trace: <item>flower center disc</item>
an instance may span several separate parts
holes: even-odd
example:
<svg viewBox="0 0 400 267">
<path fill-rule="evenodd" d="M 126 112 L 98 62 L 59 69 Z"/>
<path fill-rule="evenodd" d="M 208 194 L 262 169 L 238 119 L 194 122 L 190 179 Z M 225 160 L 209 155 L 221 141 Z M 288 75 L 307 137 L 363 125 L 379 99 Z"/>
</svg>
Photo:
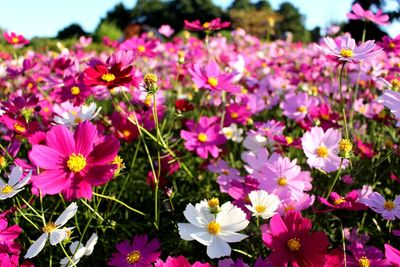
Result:
<svg viewBox="0 0 400 267">
<path fill-rule="evenodd" d="M 67 166 L 71 171 L 76 173 L 79 172 L 84 169 L 87 163 L 85 157 L 81 154 L 75 155 L 77 154 L 73 153 L 69 156 L 69 158 L 67 162 Z"/>
<path fill-rule="evenodd" d="M 7 184 L 3 186 L 1 190 L 1 191 L 3 194 L 7 194 L 13 191 L 13 187 Z"/>
<path fill-rule="evenodd" d="M 198 140 L 201 142 L 206 142 L 208 139 L 207 135 L 204 133 L 199 133 L 198 136 Z"/>
<path fill-rule="evenodd" d="M 108 82 L 114 81 L 115 79 L 115 75 L 111 73 L 105 73 L 107 74 L 103 74 L 101 77 L 102 80 Z"/>
<path fill-rule="evenodd" d="M 352 50 L 350 49 L 342 48 L 340 51 L 340 55 L 344 57 L 349 58 L 353 57 L 354 54 Z"/>
<path fill-rule="evenodd" d="M 128 254 L 126 259 L 128 264 L 133 264 L 139 261 L 141 256 L 141 252 L 136 250 Z"/>
<path fill-rule="evenodd" d="M 208 224 L 207 229 L 210 234 L 215 235 L 219 233 L 221 229 L 220 225 L 215 221 L 213 221 Z"/>
<path fill-rule="evenodd" d="M 287 241 L 287 246 L 290 251 L 298 251 L 301 247 L 300 240 L 297 238 L 292 238 Z"/>
<path fill-rule="evenodd" d="M 77 86 L 73 86 L 71 89 L 71 94 L 74 95 L 78 95 L 80 92 L 80 88 Z"/>
<path fill-rule="evenodd" d="M 395 206 L 394 202 L 390 201 L 385 201 L 384 206 L 385 209 L 389 211 L 393 210 L 395 207 Z"/>
<path fill-rule="evenodd" d="M 50 222 L 46 224 L 47 225 L 43 227 L 42 230 L 45 233 L 50 233 L 57 228 L 54 222 Z"/>
<path fill-rule="evenodd" d="M 287 183 L 287 181 L 285 177 L 280 177 L 278 180 L 278 185 L 281 186 L 285 186 Z"/>
<path fill-rule="evenodd" d="M 259 213 L 261 213 L 265 212 L 266 208 L 264 205 L 257 205 L 256 207 L 255 205 L 255 210 Z"/>
<path fill-rule="evenodd" d="M 207 81 L 208 83 L 209 84 L 214 87 L 218 85 L 218 79 L 214 77 L 209 77 Z"/>
<path fill-rule="evenodd" d="M 370 267 L 370 261 L 364 256 L 362 257 L 358 260 L 359 267 Z"/>
<path fill-rule="evenodd" d="M 328 150 L 325 146 L 321 146 L 317 148 L 316 152 L 318 156 L 322 158 L 326 158 L 328 155 Z"/>
</svg>

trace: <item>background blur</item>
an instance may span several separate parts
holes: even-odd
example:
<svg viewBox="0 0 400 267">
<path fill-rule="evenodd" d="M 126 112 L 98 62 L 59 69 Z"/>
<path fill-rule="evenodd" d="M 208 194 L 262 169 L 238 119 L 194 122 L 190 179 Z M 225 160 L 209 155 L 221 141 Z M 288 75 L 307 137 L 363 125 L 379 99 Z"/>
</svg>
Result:
<svg viewBox="0 0 400 267">
<path fill-rule="evenodd" d="M 320 36 L 325 34 L 328 27 L 333 24 L 341 25 L 342 30 L 351 32 L 356 39 L 360 39 L 364 23 L 359 21 L 348 21 L 346 15 L 350 10 L 353 3 L 358 2 L 366 9 L 371 9 L 375 11 L 380 8 L 390 15 L 392 24 L 381 28 L 369 23 L 367 31 L 367 39 L 379 39 L 386 33 L 393 37 L 400 34 L 399 12 L 400 0 L 285 0 L 212 0 L 83 0 L 37 0 L 33 1 L 21 0 L 3 1 L 0 11 L 0 31 L 12 31 L 22 34 L 28 38 L 39 37 L 67 39 L 84 35 L 93 36 L 96 41 L 100 41 L 105 34 L 114 39 L 127 37 L 144 30 L 155 29 L 164 24 L 170 24 L 178 34 L 183 29 L 183 19 L 192 20 L 198 19 L 203 22 L 219 17 L 232 22 L 232 28 L 240 27 L 261 38 L 268 36 L 273 39 L 284 38 L 286 32 L 293 32 L 293 41 L 303 41 L 307 42 L 318 40 Z"/>
</svg>

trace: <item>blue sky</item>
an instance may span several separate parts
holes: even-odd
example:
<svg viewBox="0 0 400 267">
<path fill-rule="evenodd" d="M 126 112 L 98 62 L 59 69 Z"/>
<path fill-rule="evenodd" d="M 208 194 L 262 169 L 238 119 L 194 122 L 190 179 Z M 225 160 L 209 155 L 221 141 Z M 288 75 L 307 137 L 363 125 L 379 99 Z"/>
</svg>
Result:
<svg viewBox="0 0 400 267">
<path fill-rule="evenodd" d="M 29 38 L 36 36 L 55 36 L 59 30 L 72 23 L 79 23 L 86 31 L 90 32 L 94 30 L 98 23 L 101 17 L 105 16 L 106 12 L 120 2 L 124 3 L 129 8 L 133 7 L 136 1 L 134 0 L 9 0 L 1 2 L 0 17 L 0 27 L 12 31 L 23 34 Z M 320 26 L 324 28 L 332 22 L 338 22 L 346 20 L 345 14 L 350 10 L 352 0 L 269 0 L 273 8 L 278 8 L 281 3 L 287 1 L 292 3 L 299 8 L 300 12 L 306 16 L 306 26 L 310 29 L 316 26 Z M 385 29 L 393 36 L 400 34 L 400 24 L 398 22 Z M 231 0 L 214 0 L 215 3 L 225 8 L 233 1 Z M 396 0 L 388 0 L 388 9 L 396 9 Z"/>
</svg>

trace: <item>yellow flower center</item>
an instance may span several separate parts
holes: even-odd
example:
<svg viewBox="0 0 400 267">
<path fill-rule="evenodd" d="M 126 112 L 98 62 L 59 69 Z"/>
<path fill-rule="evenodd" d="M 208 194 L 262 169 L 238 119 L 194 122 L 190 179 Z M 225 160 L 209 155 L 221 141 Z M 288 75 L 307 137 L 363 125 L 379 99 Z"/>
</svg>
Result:
<svg viewBox="0 0 400 267">
<path fill-rule="evenodd" d="M 209 208 L 217 208 L 219 205 L 219 199 L 214 197 L 212 198 L 209 200 L 208 199 L 208 204 Z"/>
<path fill-rule="evenodd" d="M 105 75 L 104 73 L 101 77 L 102 80 L 106 82 L 110 82 L 115 80 L 115 75 L 111 73 L 106 73 Z"/>
<path fill-rule="evenodd" d="M 143 45 L 139 45 L 137 48 L 138 51 L 141 52 L 145 52 L 146 51 L 146 47 Z"/>
<path fill-rule="evenodd" d="M 158 80 L 158 78 L 156 74 L 152 73 L 146 73 L 144 77 L 144 81 L 147 86 L 149 86 L 153 84 L 157 84 Z"/>
<path fill-rule="evenodd" d="M 286 137 L 285 138 L 288 145 L 292 144 L 294 140 L 293 139 L 292 137 L 288 136 Z"/>
<path fill-rule="evenodd" d="M 335 206 L 341 204 L 341 203 L 345 203 L 347 201 L 343 198 L 338 198 L 340 199 L 336 199 L 334 202 L 334 204 Z"/>
<path fill-rule="evenodd" d="M 25 126 L 20 123 L 16 123 L 13 125 L 15 130 L 18 132 L 24 133 L 26 130 Z"/>
<path fill-rule="evenodd" d="M 221 229 L 220 225 L 215 221 L 213 221 L 208 224 L 207 229 L 210 234 L 215 235 L 219 233 Z"/>
<path fill-rule="evenodd" d="M 287 248 L 291 251 L 297 251 L 301 248 L 301 244 L 299 239 L 297 238 L 292 238 L 287 241 Z"/>
<path fill-rule="evenodd" d="M 42 230 L 45 233 L 50 233 L 57 228 L 54 222 L 50 222 L 46 224 L 47 225 L 43 227 Z"/>
<path fill-rule="evenodd" d="M 210 27 L 210 23 L 209 22 L 205 22 L 205 24 L 204 22 L 202 26 L 206 29 L 208 29 Z"/>
<path fill-rule="evenodd" d="M 74 120 L 75 123 L 78 124 L 83 121 L 82 120 L 80 117 L 76 117 Z"/>
<path fill-rule="evenodd" d="M 128 130 L 124 130 L 123 129 L 122 134 L 125 138 L 129 138 L 132 134 L 132 132 Z"/>
<path fill-rule="evenodd" d="M 7 184 L 3 186 L 1 190 L 2 193 L 5 194 L 11 193 L 13 191 L 13 187 Z"/>
<path fill-rule="evenodd" d="M 228 171 L 230 170 L 224 169 L 222 170 L 222 174 L 227 175 L 229 175 L 230 172 Z"/>
<path fill-rule="evenodd" d="M 349 58 L 353 57 L 353 53 L 354 54 L 352 50 L 351 49 L 343 48 L 340 51 L 340 55 L 344 57 Z"/>
<path fill-rule="evenodd" d="M 370 267 L 370 261 L 364 256 L 362 256 L 358 261 L 359 267 Z"/>
<path fill-rule="evenodd" d="M 81 154 L 75 155 L 77 154 L 73 153 L 69 156 L 69 158 L 67 162 L 67 167 L 73 172 L 77 173 L 84 169 L 87 163 L 85 157 Z"/>
<path fill-rule="evenodd" d="M 207 135 L 204 133 L 199 133 L 198 136 L 198 140 L 201 142 L 206 142 L 208 139 Z"/>
<path fill-rule="evenodd" d="M 307 112 L 307 107 L 305 106 L 299 106 L 297 109 L 298 112 L 305 113 Z"/>
<path fill-rule="evenodd" d="M 113 164 L 117 164 L 118 165 L 118 169 L 119 169 L 124 166 L 123 160 L 118 154 L 113 160 L 111 163 Z"/>
<path fill-rule="evenodd" d="M 215 77 L 209 77 L 207 81 L 208 83 L 209 84 L 214 87 L 216 87 L 218 84 L 218 79 Z"/>
<path fill-rule="evenodd" d="M 6 165 L 7 161 L 6 163 L 6 158 L 5 157 L 0 155 L 0 168 L 6 167 L 7 163 Z"/>
<path fill-rule="evenodd" d="M 288 206 L 284 207 L 284 212 L 287 213 L 290 211 L 294 211 L 295 209 L 295 207 L 293 205 L 289 204 Z"/>
<path fill-rule="evenodd" d="M 232 119 L 235 119 L 239 117 L 237 116 L 239 116 L 237 112 L 232 112 L 231 115 Z"/>
<path fill-rule="evenodd" d="M 400 88 L 400 80 L 396 79 L 393 79 L 391 82 L 392 87 L 396 88 Z"/>
<path fill-rule="evenodd" d="M 76 95 L 80 94 L 80 88 L 77 86 L 73 86 L 71 89 L 71 93 L 72 95 Z"/>
<path fill-rule="evenodd" d="M 339 143 L 339 149 L 344 152 L 347 153 L 348 153 L 352 150 L 353 146 L 350 140 L 348 139 L 342 139 Z"/>
<path fill-rule="evenodd" d="M 11 39 L 12 43 L 19 43 L 19 38 L 18 37 L 14 37 Z"/>
<path fill-rule="evenodd" d="M 393 48 L 397 47 L 396 46 L 394 42 L 390 42 L 388 46 L 389 46 L 389 48 L 393 49 Z"/>
<path fill-rule="evenodd" d="M 128 264 L 133 264 L 139 261 L 141 257 L 141 252 L 136 250 L 128 254 L 126 260 Z"/>
<path fill-rule="evenodd" d="M 287 185 L 287 181 L 285 177 L 280 177 L 277 182 L 278 182 L 279 187 L 280 186 L 283 186 Z"/>
<path fill-rule="evenodd" d="M 264 205 L 257 205 L 256 207 L 255 205 L 255 210 L 259 213 L 261 213 L 265 212 L 266 208 Z"/>
<path fill-rule="evenodd" d="M 384 208 L 389 211 L 393 210 L 395 207 L 395 203 L 391 201 L 385 201 L 384 204 Z"/>
<path fill-rule="evenodd" d="M 321 146 L 317 148 L 316 152 L 318 156 L 318 157 L 325 158 L 328 156 L 328 150 L 325 146 Z"/>
</svg>

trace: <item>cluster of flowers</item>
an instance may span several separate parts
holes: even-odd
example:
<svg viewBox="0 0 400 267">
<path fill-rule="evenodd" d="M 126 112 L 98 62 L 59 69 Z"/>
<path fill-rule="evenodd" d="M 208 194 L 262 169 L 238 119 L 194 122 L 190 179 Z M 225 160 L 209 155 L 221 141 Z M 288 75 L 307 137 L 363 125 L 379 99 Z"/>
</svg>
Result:
<svg viewBox="0 0 400 267">
<path fill-rule="evenodd" d="M 6 179 L 0 179 L 0 196 L 3 211 L 0 215 L 0 266 L 41 266 L 42 262 L 52 262 L 54 249 L 47 249 L 46 245 L 59 246 L 65 255 L 59 261 L 61 266 L 74 266 L 96 251 L 96 243 L 116 245 L 116 253 L 105 249 L 98 256 L 110 266 L 256 266 L 260 267 L 279 266 L 400 266 L 399 231 L 395 229 L 400 218 L 399 169 L 400 162 L 398 130 L 400 123 L 400 36 L 393 39 L 387 36 L 377 43 L 372 40 L 357 43 L 348 33 L 325 38 L 318 44 L 299 44 L 280 41 L 266 43 L 240 29 L 231 32 L 232 42 L 220 35 L 210 36 L 214 31 L 228 27 L 230 23 L 216 19 L 206 23 L 185 21 L 186 29 L 206 32 L 206 43 L 188 33 L 172 38 L 174 31 L 165 24 L 158 31 L 166 37 L 163 41 L 149 32 L 118 43 L 104 38 L 105 51 L 98 54 L 90 50 L 91 39 L 82 37 L 70 50 L 59 44 L 59 52 L 42 54 L 31 50 L 17 50 L 30 43 L 23 36 L 6 32 L 3 38 L 16 49 L 14 55 L 0 52 L 0 84 L 2 101 L 0 107 L 0 169 Z M 192 260 L 192 256 L 160 248 L 171 246 L 187 247 L 193 239 L 206 247 L 207 263 Z M 347 18 L 386 25 L 389 18 L 380 11 L 374 13 L 356 4 Z M 149 193 L 130 188 L 147 180 Z M 149 209 L 147 194 L 154 200 L 154 211 Z M 124 208 L 101 204 L 102 199 Z M 163 230 L 174 237 L 165 241 Z M 196 189 L 205 196 L 195 200 Z M 196 204 L 182 203 L 179 197 Z M 87 239 L 88 228 L 95 232 Z M 132 220 L 131 216 L 141 216 L 142 220 Z M 115 236 L 116 229 L 121 229 L 121 235 Z M 230 243 L 237 243 L 238 248 L 231 248 Z M 219 199 L 227 200 L 221 206 Z"/>
</svg>

